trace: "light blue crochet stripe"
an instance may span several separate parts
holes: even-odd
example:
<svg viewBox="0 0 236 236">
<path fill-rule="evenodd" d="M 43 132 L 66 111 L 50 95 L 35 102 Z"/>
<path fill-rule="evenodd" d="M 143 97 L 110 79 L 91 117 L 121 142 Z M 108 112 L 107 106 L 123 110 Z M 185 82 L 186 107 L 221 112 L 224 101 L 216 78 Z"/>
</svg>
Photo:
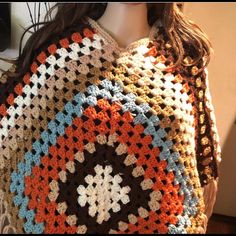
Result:
<svg viewBox="0 0 236 236">
<path fill-rule="evenodd" d="M 15 205 L 20 207 L 20 212 L 19 214 L 21 218 L 26 218 L 26 222 L 24 226 L 26 232 L 31 233 L 42 233 L 44 229 L 44 224 L 34 224 L 33 221 L 35 215 L 32 210 L 27 210 L 28 197 L 23 197 L 24 187 L 25 186 L 24 177 L 30 175 L 32 170 L 33 166 L 39 166 L 41 161 L 40 159 L 42 155 L 48 155 L 49 147 L 56 144 L 58 135 L 64 135 L 66 126 L 65 125 L 71 126 L 73 121 L 72 114 L 74 113 L 79 118 L 83 112 L 83 108 L 82 106 L 85 102 L 92 106 L 97 105 L 97 96 L 99 95 L 104 98 L 109 99 L 113 102 L 118 101 L 125 101 L 122 107 L 123 112 L 128 111 L 138 113 L 133 120 L 135 124 L 141 123 L 142 124 L 147 123 L 147 126 L 143 132 L 147 135 L 152 135 L 153 139 L 152 143 L 154 147 L 162 148 L 160 155 L 160 160 L 166 160 L 168 164 L 167 169 L 169 171 L 175 171 L 175 184 L 180 183 L 180 193 L 185 195 L 184 206 L 185 204 L 184 215 L 179 218 L 179 226 L 170 226 L 168 230 L 172 233 L 186 233 L 185 229 L 182 226 L 182 222 L 189 222 L 188 214 L 195 215 L 198 198 L 192 199 L 191 194 L 193 187 L 186 184 L 189 178 L 189 177 L 182 178 L 184 167 L 181 163 L 176 165 L 175 161 L 177 161 L 179 157 L 179 153 L 175 152 L 171 154 L 170 150 L 173 146 L 172 140 L 164 141 L 162 140 L 167 134 L 164 129 L 160 128 L 156 131 L 155 127 L 159 124 L 159 119 L 155 114 L 148 118 L 143 114 L 152 108 L 146 103 L 138 105 L 135 102 L 136 97 L 133 93 L 123 94 L 123 89 L 117 82 L 113 86 L 111 81 L 107 80 L 103 80 L 100 85 L 104 88 L 100 89 L 95 85 L 87 86 L 87 91 L 90 96 L 85 97 L 84 93 L 78 93 L 73 99 L 76 103 L 75 107 L 70 101 L 63 107 L 67 114 L 63 114 L 63 112 L 58 112 L 53 120 L 48 123 L 48 130 L 43 131 L 41 135 L 41 139 L 34 142 L 32 146 L 36 153 L 28 152 L 25 155 L 24 161 L 18 164 L 18 173 L 14 171 L 11 176 L 11 181 L 10 190 L 12 193 L 16 192 L 16 196 L 14 198 Z"/>
</svg>

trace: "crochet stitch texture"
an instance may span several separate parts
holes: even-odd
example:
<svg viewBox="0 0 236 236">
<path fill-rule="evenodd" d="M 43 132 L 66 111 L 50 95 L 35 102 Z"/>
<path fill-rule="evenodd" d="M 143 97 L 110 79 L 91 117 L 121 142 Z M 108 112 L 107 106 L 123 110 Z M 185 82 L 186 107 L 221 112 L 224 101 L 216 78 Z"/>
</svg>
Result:
<svg viewBox="0 0 236 236">
<path fill-rule="evenodd" d="M 160 21 L 155 22 L 148 37 L 137 40 L 124 48 L 119 47 L 115 39 L 92 19 L 88 17 L 82 24 L 72 27 L 43 47 L 36 55 L 29 70 L 21 80 L 15 80 L 2 77 L 0 87 L 0 200 L 2 217 L 7 217 L 9 225 L 1 225 L 1 231 L 6 232 L 10 229 L 18 233 L 171 233 L 204 233 L 204 207 L 202 187 L 218 177 L 218 165 L 221 153 L 209 88 L 207 70 L 199 71 L 200 66 L 180 67 L 165 72 L 161 70 L 173 62 L 174 54 Z M 191 55 L 186 54 L 185 60 L 191 60 Z"/>
</svg>

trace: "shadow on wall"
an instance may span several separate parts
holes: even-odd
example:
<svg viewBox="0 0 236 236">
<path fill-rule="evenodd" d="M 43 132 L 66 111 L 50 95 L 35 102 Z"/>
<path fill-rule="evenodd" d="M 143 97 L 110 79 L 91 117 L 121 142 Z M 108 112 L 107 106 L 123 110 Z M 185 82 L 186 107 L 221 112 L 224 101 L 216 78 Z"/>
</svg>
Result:
<svg viewBox="0 0 236 236">
<path fill-rule="evenodd" d="M 236 156 L 236 142 L 235 144 L 236 136 L 236 118 L 235 120 L 231 127 L 230 132 L 226 139 L 223 147 L 222 148 L 222 161 L 220 165 L 219 172 L 220 170 L 219 177 L 219 186 L 218 190 L 216 203 L 214 209 L 214 213 L 225 214 L 223 215 L 230 216 L 235 216 L 236 214 L 236 203 L 235 199 L 236 189 L 236 179 L 232 179 L 232 176 L 235 176 L 236 167 L 232 164 L 233 160 L 235 160 Z M 230 180 L 233 182 L 234 189 L 228 188 L 229 184 L 230 183 L 226 182 Z M 222 172 L 224 169 L 224 173 Z"/>
</svg>

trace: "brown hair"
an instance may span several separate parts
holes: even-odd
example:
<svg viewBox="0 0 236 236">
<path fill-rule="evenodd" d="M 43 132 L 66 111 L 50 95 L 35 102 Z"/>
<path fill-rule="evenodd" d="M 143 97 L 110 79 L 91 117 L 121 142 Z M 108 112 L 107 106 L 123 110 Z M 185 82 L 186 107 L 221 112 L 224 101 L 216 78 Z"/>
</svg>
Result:
<svg viewBox="0 0 236 236">
<path fill-rule="evenodd" d="M 54 18 L 50 21 L 44 21 L 35 25 L 44 25 L 32 34 L 26 43 L 22 52 L 22 43 L 25 33 L 29 31 L 34 25 L 25 30 L 24 34 L 22 35 L 20 43 L 19 56 L 16 60 L 12 60 L 16 67 L 15 74 L 9 71 L 5 73 L 10 77 L 20 77 L 25 74 L 41 46 L 53 36 L 61 33 L 66 29 L 74 24 L 78 24 L 87 16 L 88 16 L 96 20 L 102 16 L 108 3 L 58 3 L 50 9 L 46 14 L 45 19 L 49 19 L 56 8 L 57 12 Z M 203 57 L 206 61 L 205 66 L 209 63 L 211 48 L 211 44 L 205 33 L 195 24 L 191 21 L 187 20 L 182 12 L 183 4 L 181 3 L 147 3 L 148 13 L 148 22 L 151 26 L 159 17 L 163 25 L 166 33 L 177 57 L 176 61 L 172 67 L 176 66 L 183 62 L 183 59 L 186 48 L 183 46 L 185 45 L 193 51 L 192 56 L 193 60 L 184 66 L 189 66 L 196 65 Z"/>
</svg>

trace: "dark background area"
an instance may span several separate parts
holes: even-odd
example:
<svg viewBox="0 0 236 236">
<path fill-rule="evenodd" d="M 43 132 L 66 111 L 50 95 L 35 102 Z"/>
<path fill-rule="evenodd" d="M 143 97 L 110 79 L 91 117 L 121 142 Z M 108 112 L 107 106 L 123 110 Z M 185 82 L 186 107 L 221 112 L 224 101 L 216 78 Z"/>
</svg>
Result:
<svg viewBox="0 0 236 236">
<path fill-rule="evenodd" d="M 11 26 L 10 9 L 10 3 L 0 3 L 0 50 L 1 52 L 8 48 L 10 46 L 11 36 Z"/>
<path fill-rule="evenodd" d="M 236 217 L 231 217 L 218 214 L 213 214 L 209 220 L 206 234 L 235 234 L 236 232 Z"/>
</svg>

